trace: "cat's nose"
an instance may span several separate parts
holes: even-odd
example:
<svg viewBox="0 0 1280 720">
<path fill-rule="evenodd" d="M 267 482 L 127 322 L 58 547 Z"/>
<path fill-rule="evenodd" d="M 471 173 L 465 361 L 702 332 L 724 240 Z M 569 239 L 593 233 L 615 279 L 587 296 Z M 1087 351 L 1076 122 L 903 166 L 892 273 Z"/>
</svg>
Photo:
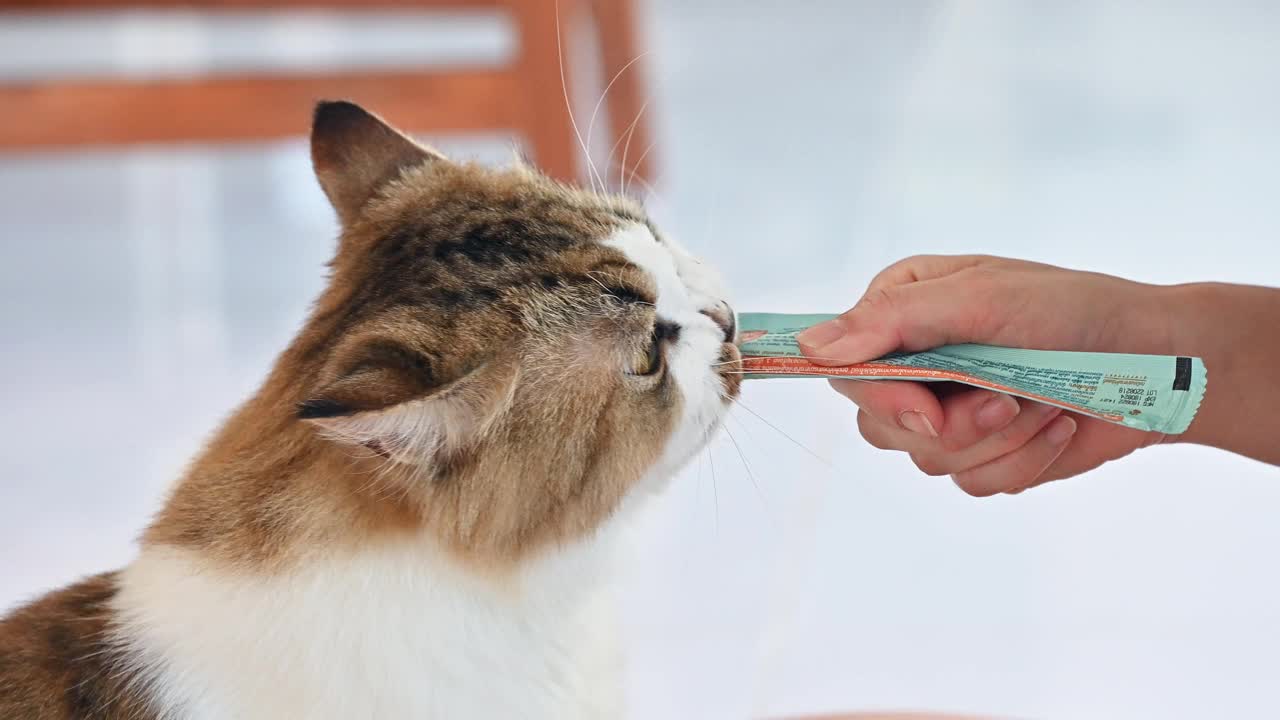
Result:
<svg viewBox="0 0 1280 720">
<path fill-rule="evenodd" d="M 710 308 L 703 309 L 700 312 L 713 320 L 722 330 L 725 342 L 730 343 L 735 342 L 737 326 L 735 314 L 731 306 L 722 301 Z"/>
</svg>

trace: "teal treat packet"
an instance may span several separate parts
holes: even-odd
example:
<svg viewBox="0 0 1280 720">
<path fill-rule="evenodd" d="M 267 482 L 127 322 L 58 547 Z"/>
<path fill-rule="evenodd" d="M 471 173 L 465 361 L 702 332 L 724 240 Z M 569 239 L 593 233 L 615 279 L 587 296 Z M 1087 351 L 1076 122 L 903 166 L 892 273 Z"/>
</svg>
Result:
<svg viewBox="0 0 1280 720">
<path fill-rule="evenodd" d="M 801 377 L 854 378 L 873 380 L 951 381 L 988 389 L 1060 407 L 1070 411 L 1149 432 L 1176 434 L 1186 431 L 1202 402 L 1207 382 L 1205 366 L 1201 358 L 1131 354 L 1027 350 L 974 344 L 952 345 L 914 353 L 894 353 L 869 362 L 839 367 L 819 366 L 804 358 L 795 339 L 798 333 L 835 315 L 811 314 L 742 313 L 738 316 L 739 342 L 746 379 Z"/>
</svg>

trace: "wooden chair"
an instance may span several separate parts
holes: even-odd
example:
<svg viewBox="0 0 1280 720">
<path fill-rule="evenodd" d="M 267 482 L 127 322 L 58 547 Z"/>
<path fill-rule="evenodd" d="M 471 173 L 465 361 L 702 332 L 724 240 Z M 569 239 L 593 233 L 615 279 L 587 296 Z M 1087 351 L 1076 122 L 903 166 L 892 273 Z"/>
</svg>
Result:
<svg viewBox="0 0 1280 720">
<path fill-rule="evenodd" d="M 516 50 L 512 64 L 497 68 L 415 68 L 322 73 L 290 72 L 219 74 L 177 78 L 75 78 L 0 83 L 0 151 L 191 141 L 205 142 L 263 140 L 306 134 L 311 106 L 320 98 L 346 98 L 362 103 L 401 128 L 417 133 L 510 131 L 519 136 L 537 164 L 551 175 L 567 180 L 583 180 L 583 154 L 566 106 L 561 70 L 561 47 L 565 61 L 563 80 L 570 83 L 576 74 L 570 64 L 569 35 L 586 24 L 598 36 L 600 75 L 606 83 L 618 76 L 605 100 L 611 147 L 629 142 L 628 167 L 601 172 L 612 178 L 632 175 L 651 180 L 651 164 L 642 151 L 649 146 L 648 127 L 641 113 L 643 92 L 638 63 L 625 67 L 638 56 L 633 0 L 0 0 L 0 20 L 4 11 L 98 11 L 130 8 L 223 11 L 298 9 L 362 10 L 483 9 L 507 12 L 515 29 Z"/>
</svg>

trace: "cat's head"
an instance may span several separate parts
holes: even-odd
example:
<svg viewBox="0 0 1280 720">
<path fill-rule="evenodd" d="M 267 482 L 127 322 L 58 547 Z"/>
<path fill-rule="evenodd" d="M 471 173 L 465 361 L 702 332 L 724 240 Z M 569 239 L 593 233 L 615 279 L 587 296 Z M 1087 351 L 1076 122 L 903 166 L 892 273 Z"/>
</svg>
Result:
<svg viewBox="0 0 1280 720">
<path fill-rule="evenodd" d="M 708 440 L 740 387 L 734 316 L 715 273 L 658 231 L 639 206 L 625 199 L 566 187 L 522 166 L 502 171 L 454 162 L 408 139 L 356 105 L 336 101 L 318 106 L 312 136 L 312 158 L 318 178 L 340 219 L 342 232 L 330 282 L 296 347 L 304 372 L 296 414 L 330 442 L 375 457 L 383 466 L 370 491 L 407 499 L 431 529 L 456 548 L 512 557 L 544 543 L 588 535 L 616 510 L 628 493 L 666 479 Z"/>
</svg>

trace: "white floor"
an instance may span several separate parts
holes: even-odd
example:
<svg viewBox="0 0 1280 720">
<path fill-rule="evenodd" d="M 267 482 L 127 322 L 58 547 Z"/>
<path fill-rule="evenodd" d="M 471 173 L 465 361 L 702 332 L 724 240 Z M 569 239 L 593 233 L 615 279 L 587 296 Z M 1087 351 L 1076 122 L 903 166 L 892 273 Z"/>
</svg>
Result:
<svg viewBox="0 0 1280 720">
<path fill-rule="evenodd" d="M 901 256 L 925 252 L 979 252 L 1014 255 L 1161 282 L 1203 279 L 1280 284 L 1280 93 L 1279 8 L 1263 3 L 1187 3 L 1158 11 L 1118 2 L 1025 3 L 660 0 L 649 12 L 659 162 L 666 172 L 651 203 L 665 225 L 721 265 L 737 287 L 740 309 L 837 311 L 852 303 L 871 274 Z M 729 429 L 648 516 L 630 575 L 635 718 L 735 718 L 834 709 L 922 708 L 1034 718 L 1264 717 L 1280 714 L 1274 680 L 1280 636 L 1280 470 L 1198 448 L 1158 448 L 1081 478 L 1010 498 L 972 500 L 942 480 L 921 477 L 904 457 L 873 451 L 855 435 L 852 408 L 817 381 L 770 381 L 750 385 Z M 299 142 L 216 150 L 185 148 L 120 153 L 0 155 L 0 536 L 0 606 L 129 558 L 136 533 L 202 438 L 259 379 L 319 287 L 334 229 Z M 68 48 L 99 45 L 132 63 L 147 26 L 124 24 L 107 35 L 61 36 Z M 24 38 L 23 53 L 57 55 L 29 36 L 37 27 L 0 20 L 0 36 Z M 215 56 L 218 32 L 188 22 L 179 29 Z M 444 143 L 458 152 L 497 157 L 502 144 L 475 140 Z M 300 42 L 268 33 L 261 46 L 288 55 Z"/>
</svg>

